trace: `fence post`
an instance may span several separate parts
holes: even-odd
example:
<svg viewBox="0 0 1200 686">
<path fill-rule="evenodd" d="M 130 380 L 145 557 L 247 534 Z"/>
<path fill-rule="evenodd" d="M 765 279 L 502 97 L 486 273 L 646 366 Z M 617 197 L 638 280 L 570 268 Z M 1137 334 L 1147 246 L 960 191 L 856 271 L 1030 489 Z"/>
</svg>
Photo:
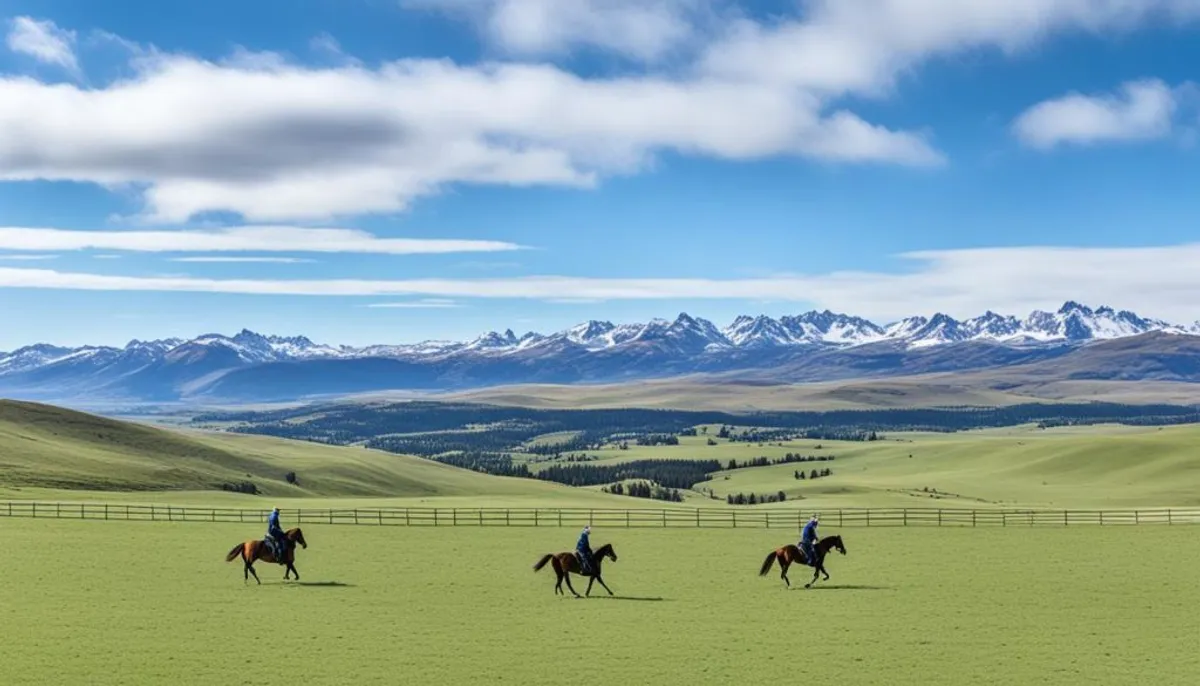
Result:
<svg viewBox="0 0 1200 686">
<path fill-rule="evenodd" d="M 56 502 L 55 505 L 55 518 L 61 518 L 61 504 Z"/>
<path fill-rule="evenodd" d="M 971 514 L 972 527 L 976 527 L 976 519 L 977 511 L 972 509 Z"/>
<path fill-rule="evenodd" d="M 907 508 L 903 508 L 902 511 L 902 525 L 907 528 Z"/>
<path fill-rule="evenodd" d="M 333 510 L 334 509 L 330 508 L 327 510 L 328 522 L 331 526 L 333 523 Z"/>
<path fill-rule="evenodd" d="M 667 512 L 664 508 L 661 512 L 662 516 L 662 522 L 664 529 L 667 525 Z"/>
<path fill-rule="evenodd" d="M 732 518 L 733 528 L 737 528 L 736 514 L 736 510 L 735 510 L 730 514 L 732 514 Z"/>
<path fill-rule="evenodd" d="M 942 510 L 940 507 L 938 510 L 938 526 L 941 527 L 942 525 Z"/>
<path fill-rule="evenodd" d="M 360 511 L 356 508 L 353 509 L 354 517 L 354 522 L 356 526 L 359 522 L 359 517 L 358 519 L 359 512 Z"/>
<path fill-rule="evenodd" d="M 1063 513 L 1064 521 L 1064 526 L 1069 526 L 1069 511 L 1064 509 Z"/>
<path fill-rule="evenodd" d="M 439 510 L 435 506 L 434 511 L 434 523 L 435 527 L 438 526 L 438 514 Z"/>
<path fill-rule="evenodd" d="M 540 526 L 539 519 L 539 510 L 535 507 L 534 511 L 535 519 L 535 527 Z"/>
<path fill-rule="evenodd" d="M 1099 522 L 1102 527 L 1104 523 L 1104 511 L 1100 509 L 1099 514 Z"/>
<path fill-rule="evenodd" d="M 697 528 L 700 528 L 701 524 L 700 523 L 700 510 L 698 507 L 696 510 L 696 524 Z"/>
<path fill-rule="evenodd" d="M 104 514 L 105 520 L 109 520 L 108 504 L 106 503 L 104 507 Z M 10 511 L 11 509 L 11 503 L 10 505 Z"/>
<path fill-rule="evenodd" d="M 1172 518 L 1172 511 L 1169 507 L 1167 511 L 1168 519 L 1168 524 L 1170 525 L 1173 523 Z"/>
<path fill-rule="evenodd" d="M 870 525 L 870 521 L 871 509 L 868 508 L 866 511 L 866 525 L 869 529 Z"/>
<path fill-rule="evenodd" d="M 630 516 L 630 511 L 627 509 L 625 512 L 626 528 L 630 528 L 631 527 Z"/>
<path fill-rule="evenodd" d="M 505 510 L 505 515 L 506 527 L 510 526 L 510 514 L 511 510 L 507 507 Z"/>
<path fill-rule="evenodd" d="M 1135 525 L 1141 524 L 1140 523 L 1140 512 L 1137 510 L 1135 510 Z"/>
<path fill-rule="evenodd" d="M 383 526 L 382 517 L 382 509 L 377 509 L 378 521 L 379 526 Z"/>
</svg>

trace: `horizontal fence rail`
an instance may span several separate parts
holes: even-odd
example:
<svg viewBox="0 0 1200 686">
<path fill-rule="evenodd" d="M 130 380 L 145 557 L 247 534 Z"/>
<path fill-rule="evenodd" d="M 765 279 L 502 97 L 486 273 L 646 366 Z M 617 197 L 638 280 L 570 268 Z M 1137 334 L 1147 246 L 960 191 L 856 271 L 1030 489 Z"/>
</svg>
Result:
<svg viewBox="0 0 1200 686">
<path fill-rule="evenodd" d="M 312 524 L 383 526 L 445 526 L 580 527 L 584 525 L 613 528 L 801 528 L 812 511 L 716 509 L 459 508 L 377 508 L 321 509 L 280 509 L 287 526 Z M 884 509 L 852 508 L 818 511 L 825 527 L 1035 527 L 1200 524 L 1200 508 L 1101 510 L 893 508 Z M 113 504 L 13 501 L 0 503 L 0 517 L 169 522 L 195 522 L 264 524 L 269 510 Z"/>
</svg>

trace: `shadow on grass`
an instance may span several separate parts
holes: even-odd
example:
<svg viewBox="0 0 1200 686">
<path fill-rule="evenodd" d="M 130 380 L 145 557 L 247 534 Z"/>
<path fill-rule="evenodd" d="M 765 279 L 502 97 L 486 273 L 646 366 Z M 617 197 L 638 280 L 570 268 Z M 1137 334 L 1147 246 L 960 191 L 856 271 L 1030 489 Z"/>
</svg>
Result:
<svg viewBox="0 0 1200 686">
<path fill-rule="evenodd" d="M 279 583 L 287 586 L 311 588 L 341 588 L 352 587 L 355 585 L 334 581 L 284 581 Z"/>
<path fill-rule="evenodd" d="M 647 597 L 625 596 L 616 595 L 612 596 L 602 595 L 596 595 L 598 596 L 583 597 L 583 599 L 594 600 L 598 599 L 603 600 L 629 601 L 646 602 L 662 602 L 668 600 L 661 597 Z"/>
<path fill-rule="evenodd" d="M 850 591 L 854 590 L 863 591 L 894 591 L 896 587 L 886 586 L 862 585 L 853 585 L 849 584 L 843 585 L 832 584 L 830 585 L 815 585 L 809 588 L 805 588 L 802 586 L 794 586 L 791 590 L 807 591 L 824 590 L 828 590 L 833 591 L 837 590 Z"/>
</svg>

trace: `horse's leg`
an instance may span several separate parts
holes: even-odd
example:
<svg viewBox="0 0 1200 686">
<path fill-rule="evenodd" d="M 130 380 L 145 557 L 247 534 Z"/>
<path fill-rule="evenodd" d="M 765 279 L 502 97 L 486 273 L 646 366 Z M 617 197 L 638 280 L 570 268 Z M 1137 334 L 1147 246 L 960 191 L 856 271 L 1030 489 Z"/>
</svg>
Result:
<svg viewBox="0 0 1200 686">
<path fill-rule="evenodd" d="M 299 576 L 298 571 L 294 566 L 294 562 L 289 562 L 288 567 L 292 573 L 294 577 L 294 579 L 298 581 L 300 578 L 300 574 Z"/>
<path fill-rule="evenodd" d="M 247 564 L 247 568 L 251 575 L 255 578 L 257 583 L 261 585 L 261 581 L 258 576 L 254 569 L 252 564 Z"/>
<path fill-rule="evenodd" d="M 609 594 L 611 596 L 613 595 L 612 591 L 607 586 L 603 580 L 601 576 L 597 575 L 595 578 Z"/>
<path fill-rule="evenodd" d="M 817 581 L 818 577 L 822 570 L 823 561 L 819 559 L 814 567 L 814 570 L 812 579 L 809 583 L 805 585 L 805 588 L 809 588 Z"/>
<path fill-rule="evenodd" d="M 791 564 L 780 556 L 781 577 L 785 582 L 788 588 L 790 588 L 790 581 L 787 575 L 787 571 L 790 565 Z"/>
<path fill-rule="evenodd" d="M 564 572 L 564 577 L 568 587 L 576 598 L 580 597 L 578 593 L 574 589 L 570 579 L 570 573 L 565 571 Z"/>
<path fill-rule="evenodd" d="M 589 577 L 589 582 L 587 588 L 584 595 L 590 597 L 590 591 L 597 577 L 594 576 Z"/>
</svg>

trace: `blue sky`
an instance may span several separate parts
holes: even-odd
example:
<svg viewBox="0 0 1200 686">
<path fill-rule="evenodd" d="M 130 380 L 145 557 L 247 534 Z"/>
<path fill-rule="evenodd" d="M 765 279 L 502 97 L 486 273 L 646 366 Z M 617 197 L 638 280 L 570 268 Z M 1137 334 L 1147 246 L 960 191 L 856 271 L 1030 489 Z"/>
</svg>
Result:
<svg viewBox="0 0 1200 686">
<path fill-rule="evenodd" d="M 1200 56 L 1200 0 L 910 0 L 732 1 L 728 0 L 291 0 L 91 3 L 60 0 L 0 1 L 0 351 L 36 342 L 122 344 L 129 340 L 251 329 L 351 344 L 471 337 L 489 329 L 553 331 L 590 318 L 633 322 L 687 311 L 723 325 L 740 313 L 779 315 L 828 308 L 886 321 L 912 314 L 978 315 L 987 309 L 1021 315 L 1071 299 L 1189 323 L 1200 317 L 1199 91 L 1192 82 Z"/>
</svg>

